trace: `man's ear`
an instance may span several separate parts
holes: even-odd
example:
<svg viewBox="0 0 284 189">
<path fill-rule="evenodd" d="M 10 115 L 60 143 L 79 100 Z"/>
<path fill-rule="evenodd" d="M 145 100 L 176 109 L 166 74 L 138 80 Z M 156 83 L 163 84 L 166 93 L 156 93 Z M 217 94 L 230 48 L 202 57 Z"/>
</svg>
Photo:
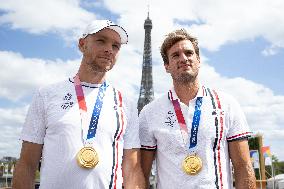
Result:
<svg viewBox="0 0 284 189">
<path fill-rule="evenodd" d="M 85 51 L 84 50 L 84 39 L 82 38 L 80 38 L 78 42 L 78 47 L 81 52 Z"/>
<path fill-rule="evenodd" d="M 201 57 L 197 56 L 197 59 L 199 63 L 199 66 L 198 66 L 200 69 L 201 63 L 200 58 Z"/>
<path fill-rule="evenodd" d="M 169 72 L 169 64 L 164 64 L 165 69 L 168 74 Z"/>
</svg>

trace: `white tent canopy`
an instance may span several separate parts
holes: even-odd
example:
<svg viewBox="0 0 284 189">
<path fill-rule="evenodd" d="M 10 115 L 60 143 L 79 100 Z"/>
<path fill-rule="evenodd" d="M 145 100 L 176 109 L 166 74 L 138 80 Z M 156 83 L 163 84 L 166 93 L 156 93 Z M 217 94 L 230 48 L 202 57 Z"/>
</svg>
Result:
<svg viewBox="0 0 284 189">
<path fill-rule="evenodd" d="M 267 189 L 273 189 L 273 182 L 275 179 L 275 189 L 284 189 L 284 174 L 281 174 L 277 175 L 273 178 L 271 178 L 267 179 Z"/>
</svg>

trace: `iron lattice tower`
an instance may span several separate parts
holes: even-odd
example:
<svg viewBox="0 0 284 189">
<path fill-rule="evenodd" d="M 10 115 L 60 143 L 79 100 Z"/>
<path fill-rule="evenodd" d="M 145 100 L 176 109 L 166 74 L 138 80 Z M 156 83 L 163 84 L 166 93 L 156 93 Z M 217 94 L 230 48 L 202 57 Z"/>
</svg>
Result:
<svg viewBox="0 0 284 189">
<path fill-rule="evenodd" d="M 139 114 L 143 107 L 154 99 L 153 83 L 152 74 L 152 61 L 151 42 L 151 36 L 152 22 L 150 18 L 149 17 L 149 10 L 148 12 L 148 16 L 144 23 L 145 35 L 144 46 L 143 61 L 142 76 L 140 89 L 140 93 L 138 103 L 138 113 L 139 111 Z"/>
</svg>

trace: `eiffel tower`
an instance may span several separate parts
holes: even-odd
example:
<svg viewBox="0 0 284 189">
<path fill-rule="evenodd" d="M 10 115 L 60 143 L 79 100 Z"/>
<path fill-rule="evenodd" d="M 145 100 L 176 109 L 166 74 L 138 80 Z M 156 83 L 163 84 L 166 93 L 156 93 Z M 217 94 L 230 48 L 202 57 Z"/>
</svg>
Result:
<svg viewBox="0 0 284 189">
<path fill-rule="evenodd" d="M 152 62 L 151 43 L 151 37 L 152 21 L 149 17 L 149 10 L 148 12 L 148 16 L 144 23 L 145 35 L 144 46 L 143 61 L 142 76 L 140 89 L 140 93 L 138 103 L 138 113 L 139 111 L 139 114 L 143 107 L 154 99 L 153 83 L 152 74 Z"/>
</svg>

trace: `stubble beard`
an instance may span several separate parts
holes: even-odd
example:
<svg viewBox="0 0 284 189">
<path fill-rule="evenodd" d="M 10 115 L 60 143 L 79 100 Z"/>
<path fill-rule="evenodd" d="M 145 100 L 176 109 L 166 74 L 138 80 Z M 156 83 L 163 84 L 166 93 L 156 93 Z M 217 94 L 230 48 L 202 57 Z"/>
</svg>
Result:
<svg viewBox="0 0 284 189">
<path fill-rule="evenodd" d="M 183 73 L 178 76 L 174 76 L 172 75 L 173 80 L 177 83 L 183 84 L 187 84 L 195 82 L 197 78 L 198 74 L 199 73 Z"/>
<path fill-rule="evenodd" d="M 94 58 L 92 54 L 86 52 L 86 53 L 83 59 L 84 59 L 83 63 L 84 62 L 86 66 L 88 71 L 94 72 L 105 73 L 112 69 L 113 65 L 114 64 L 110 64 L 109 66 L 109 63 L 103 62 L 98 62 L 102 60 L 96 60 L 98 59 Z M 108 64 L 108 65 L 104 65 L 104 64 Z"/>
<path fill-rule="evenodd" d="M 87 65 L 89 69 L 93 72 L 98 72 L 105 73 L 112 69 L 113 66 L 100 66 L 97 62 L 93 61 L 88 61 L 90 62 L 86 62 Z"/>
</svg>

